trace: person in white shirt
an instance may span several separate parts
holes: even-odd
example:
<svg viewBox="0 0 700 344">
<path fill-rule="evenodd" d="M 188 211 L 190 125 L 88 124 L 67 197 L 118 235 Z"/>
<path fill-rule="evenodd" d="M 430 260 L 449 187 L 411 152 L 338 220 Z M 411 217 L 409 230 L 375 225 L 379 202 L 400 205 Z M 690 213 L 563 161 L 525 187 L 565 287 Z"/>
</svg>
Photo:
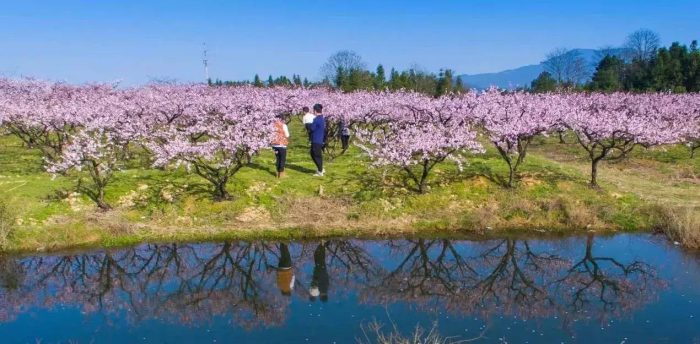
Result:
<svg viewBox="0 0 700 344">
<path fill-rule="evenodd" d="M 302 116 L 302 121 L 307 131 L 309 137 L 309 141 L 311 141 L 311 125 L 315 117 L 315 114 L 311 113 L 310 108 L 305 106 L 302 110 L 304 113 L 303 118 Z"/>
</svg>

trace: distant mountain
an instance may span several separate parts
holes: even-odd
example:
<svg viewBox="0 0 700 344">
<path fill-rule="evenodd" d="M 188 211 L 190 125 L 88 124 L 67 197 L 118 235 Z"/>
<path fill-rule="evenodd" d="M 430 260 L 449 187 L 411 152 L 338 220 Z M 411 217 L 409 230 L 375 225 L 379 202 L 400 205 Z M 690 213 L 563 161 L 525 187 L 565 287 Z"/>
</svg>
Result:
<svg viewBox="0 0 700 344">
<path fill-rule="evenodd" d="M 485 73 L 469 75 L 459 75 L 465 85 L 471 88 L 481 89 L 485 89 L 492 86 L 496 86 L 500 88 L 508 89 L 529 86 L 531 81 L 535 79 L 544 69 L 541 63 L 537 65 L 529 65 L 513 69 L 492 73 Z"/>
<path fill-rule="evenodd" d="M 511 89 L 521 87 L 527 87 L 544 69 L 543 63 L 533 65 L 528 65 L 499 72 L 475 74 L 469 75 L 468 74 L 460 75 L 464 84 L 471 88 L 484 89 L 493 86 L 506 89 Z M 590 49 L 575 49 L 588 63 L 591 74 L 604 55 L 600 50 Z M 623 49 L 613 49 L 612 53 L 617 55 L 622 53 Z"/>
</svg>

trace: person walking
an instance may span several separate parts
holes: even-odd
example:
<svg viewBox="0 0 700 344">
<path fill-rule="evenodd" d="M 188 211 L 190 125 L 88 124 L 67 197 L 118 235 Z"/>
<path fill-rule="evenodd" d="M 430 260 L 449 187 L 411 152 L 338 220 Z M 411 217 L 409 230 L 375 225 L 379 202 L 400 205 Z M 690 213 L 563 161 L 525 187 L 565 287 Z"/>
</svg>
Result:
<svg viewBox="0 0 700 344">
<path fill-rule="evenodd" d="M 275 130 L 273 140 L 271 144 L 275 154 L 276 160 L 276 177 L 280 178 L 284 176 L 286 161 L 288 140 L 290 136 L 289 132 L 288 127 L 284 121 L 284 118 L 281 114 L 276 116 L 274 123 L 274 128 Z"/>
<path fill-rule="evenodd" d="M 350 130 L 344 118 L 342 118 L 339 123 L 339 134 L 341 141 L 342 147 L 342 151 L 344 152 L 349 148 Z"/>
<path fill-rule="evenodd" d="M 326 129 L 325 120 L 322 111 L 323 108 L 321 104 L 316 104 L 312 107 L 315 115 L 310 127 L 311 131 L 311 147 L 310 154 L 316 166 L 317 171 L 313 176 L 320 177 L 324 176 L 325 172 L 323 165 L 323 149 L 325 142 Z"/>
<path fill-rule="evenodd" d="M 309 107 L 303 106 L 302 110 L 304 114 L 302 118 L 302 120 L 303 124 L 306 129 L 308 135 L 309 141 L 310 143 L 311 141 L 311 125 L 315 117 L 315 116 L 312 112 L 311 114 Z"/>
</svg>

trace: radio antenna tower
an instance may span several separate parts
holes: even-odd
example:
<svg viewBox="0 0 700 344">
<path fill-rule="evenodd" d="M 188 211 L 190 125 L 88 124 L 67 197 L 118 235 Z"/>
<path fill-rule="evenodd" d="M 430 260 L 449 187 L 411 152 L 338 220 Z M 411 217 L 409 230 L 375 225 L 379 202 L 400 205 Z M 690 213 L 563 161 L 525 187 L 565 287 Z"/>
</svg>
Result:
<svg viewBox="0 0 700 344">
<path fill-rule="evenodd" d="M 208 83 L 210 79 L 209 75 L 208 66 L 207 50 L 206 43 L 207 42 L 204 42 L 203 45 L 203 60 L 205 74 L 206 80 Z"/>
</svg>

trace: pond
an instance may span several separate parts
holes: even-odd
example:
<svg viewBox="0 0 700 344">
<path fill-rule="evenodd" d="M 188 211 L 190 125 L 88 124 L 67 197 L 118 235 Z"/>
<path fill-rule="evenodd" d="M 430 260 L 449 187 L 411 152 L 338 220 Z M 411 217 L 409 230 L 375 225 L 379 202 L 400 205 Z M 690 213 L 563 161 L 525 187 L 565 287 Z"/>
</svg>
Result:
<svg viewBox="0 0 700 344">
<path fill-rule="evenodd" d="M 146 244 L 132 248 L 34 256 L 0 256 L 0 337 L 4 343 L 99 342 L 130 342 L 345 343 L 375 341 L 377 324 L 385 334 L 396 331 L 408 336 L 419 326 L 458 340 L 478 342 L 556 343 L 583 342 L 629 343 L 642 342 L 700 343 L 700 258 L 676 247 L 661 238 L 646 233 L 610 236 L 579 236 L 556 239 L 503 238 L 478 241 L 416 238 L 370 241 L 335 239 L 312 242 L 249 242 Z"/>
</svg>

